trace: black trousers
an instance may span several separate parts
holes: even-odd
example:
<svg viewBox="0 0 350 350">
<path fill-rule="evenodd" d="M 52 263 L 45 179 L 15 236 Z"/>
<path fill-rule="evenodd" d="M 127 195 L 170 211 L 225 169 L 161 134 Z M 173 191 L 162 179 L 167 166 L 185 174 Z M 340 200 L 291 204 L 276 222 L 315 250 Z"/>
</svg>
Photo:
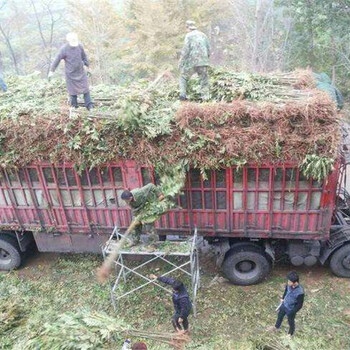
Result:
<svg viewBox="0 0 350 350">
<path fill-rule="evenodd" d="M 172 323 L 175 330 L 180 329 L 181 331 L 182 327 L 181 324 L 179 322 L 180 315 L 176 313 L 175 313 L 172 319 Z M 184 316 L 183 319 L 183 324 L 182 322 L 183 328 L 184 330 L 188 330 L 189 324 L 188 320 L 188 316 Z"/>
<path fill-rule="evenodd" d="M 278 313 L 278 317 L 275 326 L 278 330 L 279 329 L 286 314 L 288 319 L 289 329 L 288 334 L 293 335 L 295 330 L 295 319 L 296 313 L 293 313 L 288 315 L 284 306 L 282 305 Z"/>
<path fill-rule="evenodd" d="M 84 94 L 84 100 L 85 106 L 89 111 L 93 106 L 93 105 L 90 94 L 89 92 Z M 70 96 L 71 100 L 71 106 L 77 108 L 78 106 L 77 95 L 72 95 Z"/>
</svg>

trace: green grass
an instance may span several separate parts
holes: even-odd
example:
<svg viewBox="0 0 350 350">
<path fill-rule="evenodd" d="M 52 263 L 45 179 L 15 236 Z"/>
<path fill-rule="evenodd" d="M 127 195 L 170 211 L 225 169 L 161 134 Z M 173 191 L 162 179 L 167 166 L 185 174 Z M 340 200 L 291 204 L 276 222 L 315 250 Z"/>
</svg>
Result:
<svg viewBox="0 0 350 350">
<path fill-rule="evenodd" d="M 275 309 L 278 303 L 278 298 L 283 291 L 284 279 L 289 267 L 276 267 L 269 279 L 259 285 L 247 287 L 234 286 L 222 281 L 209 285 L 216 273 L 211 263 L 206 262 L 202 277 L 202 285 L 197 302 L 198 314 L 197 320 L 191 316 L 192 342 L 187 345 L 186 349 L 239 349 L 277 349 L 282 350 L 307 349 L 316 350 L 331 349 L 338 350 L 350 349 L 350 281 L 331 276 L 327 268 L 299 269 L 302 283 L 306 291 L 305 306 L 296 318 L 297 330 L 292 340 L 286 336 L 287 324 L 283 324 L 283 331 L 277 334 L 271 334 L 266 331 L 267 327 L 274 324 L 276 317 Z M 1 307 L 5 308 L 15 302 L 18 307 L 19 319 L 14 318 L 13 325 L 11 316 L 7 316 L 6 326 L 0 312 L 0 349 L 22 349 L 27 340 L 34 337 L 44 324 L 54 322 L 60 314 L 67 312 L 77 313 L 84 312 L 104 312 L 111 316 L 122 319 L 135 328 L 145 330 L 167 332 L 171 331 L 170 318 L 172 314 L 171 298 L 163 291 L 151 287 L 132 295 L 123 301 L 116 315 L 111 306 L 108 284 L 98 285 L 94 278 L 94 272 L 101 262 L 100 257 L 89 255 L 74 255 L 38 254 L 27 262 L 27 266 L 15 272 L 0 274 L 0 293 Z M 112 339 L 105 343 L 104 349 L 120 349 L 120 344 Z M 149 273 L 160 273 L 161 264 L 151 266 Z M 149 343 L 151 349 L 168 349 L 168 347 L 160 344 Z M 138 284 L 137 278 L 131 278 L 129 282 L 131 286 Z"/>
</svg>

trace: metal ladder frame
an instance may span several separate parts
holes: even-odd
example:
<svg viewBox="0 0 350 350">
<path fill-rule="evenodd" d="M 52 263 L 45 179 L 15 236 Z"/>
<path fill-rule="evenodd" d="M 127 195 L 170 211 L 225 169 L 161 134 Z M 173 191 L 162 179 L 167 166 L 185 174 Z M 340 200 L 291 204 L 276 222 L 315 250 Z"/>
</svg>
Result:
<svg viewBox="0 0 350 350">
<path fill-rule="evenodd" d="M 193 311 L 195 318 L 197 313 L 196 301 L 198 290 L 200 286 L 200 279 L 199 256 L 197 246 L 198 241 L 197 237 L 197 228 L 195 228 L 193 236 L 191 236 L 191 246 L 189 252 L 174 252 L 168 253 L 163 251 L 145 252 L 138 252 L 126 250 L 121 250 L 117 259 L 115 262 L 116 272 L 116 277 L 115 282 L 111 281 L 111 299 L 114 310 L 117 312 L 119 300 L 143 288 L 149 285 L 153 285 L 172 295 L 172 290 L 162 285 L 155 279 L 151 279 L 137 270 L 157 260 L 161 260 L 166 264 L 173 266 L 171 270 L 161 275 L 162 277 L 169 275 L 174 272 L 179 270 L 191 278 Z M 110 246 L 115 242 L 125 236 L 120 233 L 118 227 L 115 226 L 110 237 L 103 247 L 102 252 L 104 259 L 107 257 Z M 141 278 L 145 281 L 138 286 L 124 292 L 120 292 L 120 287 L 123 282 L 126 287 L 127 283 L 127 277 L 132 274 Z M 132 268 L 128 266 L 124 258 L 129 255 L 146 256 L 151 258 L 146 261 Z M 172 256 L 183 257 L 189 258 L 183 263 L 177 265 L 167 258 Z"/>
</svg>

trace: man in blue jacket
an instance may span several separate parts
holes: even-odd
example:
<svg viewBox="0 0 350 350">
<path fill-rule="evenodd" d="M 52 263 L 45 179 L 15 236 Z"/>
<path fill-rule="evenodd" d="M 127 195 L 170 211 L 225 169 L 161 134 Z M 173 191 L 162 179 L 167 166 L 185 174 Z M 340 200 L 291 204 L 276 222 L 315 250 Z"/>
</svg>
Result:
<svg viewBox="0 0 350 350">
<path fill-rule="evenodd" d="M 294 270 L 287 275 L 287 280 L 288 280 L 283 296 L 281 300 L 281 304 L 279 308 L 278 317 L 275 325 L 272 329 L 276 330 L 280 329 L 283 320 L 286 314 L 287 315 L 289 326 L 289 330 L 288 334 L 293 336 L 295 329 L 295 317 L 297 312 L 302 308 L 304 300 L 304 291 L 303 287 L 299 283 L 299 276 Z"/>
<path fill-rule="evenodd" d="M 161 282 L 172 286 L 173 290 L 172 300 L 174 305 L 175 313 L 172 318 L 172 323 L 175 330 L 179 332 L 183 331 L 188 332 L 189 325 L 188 318 L 192 308 L 192 304 L 187 290 L 183 283 L 174 279 L 166 277 L 158 277 L 152 274 L 149 277 L 153 279 L 156 279 Z"/>
</svg>

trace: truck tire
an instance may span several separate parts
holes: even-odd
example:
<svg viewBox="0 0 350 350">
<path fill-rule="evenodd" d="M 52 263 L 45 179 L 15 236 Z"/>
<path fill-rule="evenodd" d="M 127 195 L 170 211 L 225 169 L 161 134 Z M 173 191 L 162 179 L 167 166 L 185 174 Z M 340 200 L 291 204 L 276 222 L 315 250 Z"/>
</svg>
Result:
<svg viewBox="0 0 350 350">
<path fill-rule="evenodd" d="M 332 272 L 336 275 L 340 277 L 343 277 L 350 278 L 350 244 L 346 244 L 336 251 L 331 257 L 330 261 L 330 265 Z"/>
<path fill-rule="evenodd" d="M 19 267 L 21 263 L 21 256 L 20 249 L 17 243 L 16 239 L 9 236 L 0 236 L 0 270 L 10 271 Z"/>
<path fill-rule="evenodd" d="M 238 250 L 233 248 L 227 254 L 222 266 L 223 272 L 226 278 L 232 283 L 238 285 L 252 285 L 261 282 L 269 274 L 271 266 L 267 258 L 261 250 L 250 247 L 246 247 Z"/>
</svg>

